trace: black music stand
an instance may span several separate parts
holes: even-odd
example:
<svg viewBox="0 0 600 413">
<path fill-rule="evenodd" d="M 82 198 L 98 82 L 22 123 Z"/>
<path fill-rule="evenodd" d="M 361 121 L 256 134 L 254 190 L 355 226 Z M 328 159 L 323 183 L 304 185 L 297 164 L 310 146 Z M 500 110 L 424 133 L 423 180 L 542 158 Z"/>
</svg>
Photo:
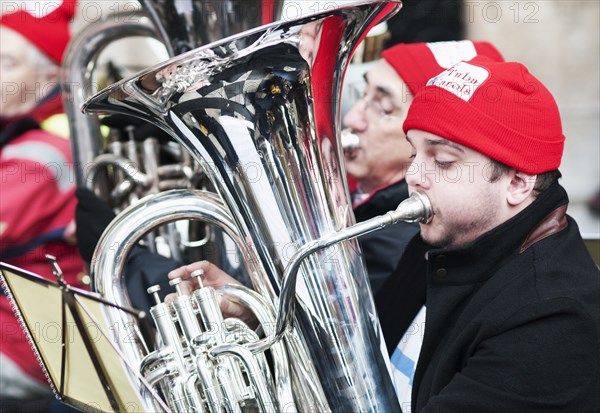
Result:
<svg viewBox="0 0 600 413">
<path fill-rule="evenodd" d="M 58 282 L 53 282 L 31 272 L 0 262 L 0 270 L 2 285 L 41 365 L 57 398 L 64 403 L 86 411 L 142 411 L 141 395 L 136 391 L 136 383 L 132 383 L 131 375 L 123 374 L 124 371 L 134 371 L 134 376 L 138 377 L 137 366 L 130 366 L 123 354 L 113 341 L 127 338 L 117 336 L 122 333 L 117 326 L 110 326 L 104 315 L 106 310 L 123 311 L 139 321 L 145 314 L 136 310 L 120 307 L 105 300 L 96 294 L 69 286 L 62 279 L 62 274 L 54 262 L 54 272 Z M 156 394 L 150 388 L 149 393 L 156 398 Z M 145 382 L 140 376 L 139 381 Z"/>
</svg>

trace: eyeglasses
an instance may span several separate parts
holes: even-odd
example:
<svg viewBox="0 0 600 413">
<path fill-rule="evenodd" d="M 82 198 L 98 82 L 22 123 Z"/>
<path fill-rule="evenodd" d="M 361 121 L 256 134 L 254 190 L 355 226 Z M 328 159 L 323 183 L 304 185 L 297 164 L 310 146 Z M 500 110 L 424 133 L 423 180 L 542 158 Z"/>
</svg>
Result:
<svg viewBox="0 0 600 413">
<path fill-rule="evenodd" d="M 375 97 L 368 97 L 364 95 L 359 99 L 365 104 L 365 109 L 371 111 L 380 117 L 392 116 L 397 109 L 393 106 L 389 105 L 382 99 Z"/>
<path fill-rule="evenodd" d="M 360 93 L 355 87 L 353 91 L 355 105 L 362 101 L 363 105 L 363 110 L 371 112 L 375 117 L 383 119 L 384 118 L 388 118 L 392 119 L 397 117 L 401 109 L 393 103 L 391 96 L 381 91 L 376 91 L 372 93 Z M 363 90 L 366 85 L 363 84 Z"/>
</svg>

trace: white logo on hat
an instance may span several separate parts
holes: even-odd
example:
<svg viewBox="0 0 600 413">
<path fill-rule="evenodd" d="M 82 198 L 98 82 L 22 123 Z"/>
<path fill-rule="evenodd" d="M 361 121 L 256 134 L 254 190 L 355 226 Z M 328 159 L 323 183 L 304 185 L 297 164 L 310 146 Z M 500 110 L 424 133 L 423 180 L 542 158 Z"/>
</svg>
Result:
<svg viewBox="0 0 600 413">
<path fill-rule="evenodd" d="M 489 76 L 489 72 L 484 68 L 464 62 L 460 62 L 436 76 L 430 79 L 427 83 L 428 86 L 433 85 L 449 91 L 465 101 L 469 101 L 477 89 Z"/>
<path fill-rule="evenodd" d="M 437 64 L 442 68 L 449 68 L 457 63 L 461 61 L 467 61 L 477 56 L 477 52 L 472 41 L 466 40 L 460 41 L 452 41 L 427 43 L 427 45 L 436 60 Z"/>
</svg>

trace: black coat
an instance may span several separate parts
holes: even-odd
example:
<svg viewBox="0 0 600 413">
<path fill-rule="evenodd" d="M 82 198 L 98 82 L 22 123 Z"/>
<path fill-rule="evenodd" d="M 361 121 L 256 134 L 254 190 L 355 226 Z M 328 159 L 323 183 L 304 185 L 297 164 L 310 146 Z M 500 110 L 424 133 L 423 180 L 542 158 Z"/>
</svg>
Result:
<svg viewBox="0 0 600 413">
<path fill-rule="evenodd" d="M 426 301 L 427 309 L 425 333 L 413 384 L 412 412 L 425 413 L 437 412 L 450 413 L 477 412 L 506 413 L 562 412 L 567 413 L 600 412 L 600 272 L 587 252 L 575 222 L 565 214 L 568 198 L 563 188 L 555 183 L 531 205 L 515 217 L 482 236 L 464 248 L 430 249 L 426 257 L 416 254 L 413 261 L 426 270 Z M 397 296 L 395 315 L 405 311 L 406 305 Z M 382 321 L 385 338 L 394 332 L 388 317 L 387 328 Z M 387 291 L 387 311 L 395 312 L 391 307 L 393 291 Z M 409 270 L 403 281 L 416 280 Z M 409 248 L 416 248 L 420 241 L 417 236 Z"/>
<path fill-rule="evenodd" d="M 373 294 L 377 292 L 395 269 L 409 241 L 419 230 L 418 225 L 413 223 L 400 222 L 360 237 L 359 239 Z M 401 202 L 408 198 L 408 185 L 404 179 L 376 192 L 367 200 L 353 209 L 357 222 L 362 222 L 396 209 Z"/>
</svg>

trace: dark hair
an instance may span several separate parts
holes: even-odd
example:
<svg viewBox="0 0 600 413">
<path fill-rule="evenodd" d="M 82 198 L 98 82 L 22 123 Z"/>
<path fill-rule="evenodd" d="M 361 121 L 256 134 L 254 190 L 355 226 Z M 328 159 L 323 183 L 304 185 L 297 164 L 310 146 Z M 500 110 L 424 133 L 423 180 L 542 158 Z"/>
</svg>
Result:
<svg viewBox="0 0 600 413">
<path fill-rule="evenodd" d="M 557 169 L 542 173 L 538 174 L 536 180 L 533 190 L 534 197 L 537 197 L 547 189 L 554 183 L 558 181 L 562 176 L 561 172 Z"/>
<path fill-rule="evenodd" d="M 557 169 L 545 172 L 536 175 L 536 181 L 533 190 L 534 197 L 537 197 L 547 189 L 554 183 L 558 181 L 562 176 L 561 172 Z M 490 176 L 488 177 L 490 182 L 495 182 L 504 174 L 513 169 L 515 169 L 505 164 L 492 159 L 492 168 Z"/>
</svg>

